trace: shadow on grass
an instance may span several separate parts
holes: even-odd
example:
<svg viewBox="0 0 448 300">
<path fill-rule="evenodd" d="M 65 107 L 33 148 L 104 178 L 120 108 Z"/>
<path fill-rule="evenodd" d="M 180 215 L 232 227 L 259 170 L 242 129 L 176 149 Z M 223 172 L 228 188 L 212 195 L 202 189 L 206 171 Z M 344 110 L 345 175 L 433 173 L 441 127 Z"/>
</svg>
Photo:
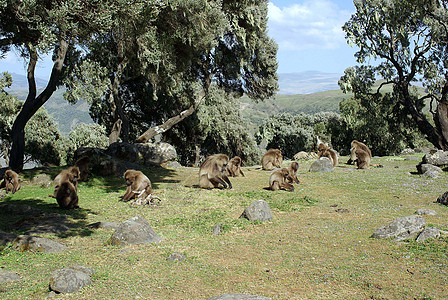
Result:
<svg viewBox="0 0 448 300">
<path fill-rule="evenodd" d="M 0 203 L 0 230 L 16 234 L 27 234 L 31 235 L 50 234 L 54 234 L 62 238 L 72 236 L 87 236 L 92 234 L 94 231 L 87 227 L 87 214 L 95 214 L 91 210 L 82 208 L 69 210 L 59 208 L 58 203 L 49 203 L 39 199 L 28 198 L 24 198 L 17 200 L 12 200 L 10 196 L 6 196 Z"/>
</svg>

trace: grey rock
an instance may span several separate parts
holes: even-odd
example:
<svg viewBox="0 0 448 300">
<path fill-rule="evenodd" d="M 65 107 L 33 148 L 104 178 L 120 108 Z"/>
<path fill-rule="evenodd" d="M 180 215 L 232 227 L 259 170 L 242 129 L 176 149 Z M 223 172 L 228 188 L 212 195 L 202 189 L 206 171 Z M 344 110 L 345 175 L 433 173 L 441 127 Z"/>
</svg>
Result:
<svg viewBox="0 0 448 300">
<path fill-rule="evenodd" d="M 108 242 L 113 245 L 126 245 L 141 244 L 158 243 L 163 240 L 150 226 L 148 222 L 144 219 L 139 217 L 135 217 L 122 223 L 116 231 L 114 232 Z"/>
<path fill-rule="evenodd" d="M 437 215 L 437 214 L 434 210 L 428 209 L 418 209 L 415 213 L 419 215 Z"/>
<path fill-rule="evenodd" d="M 17 273 L 10 271 L 0 270 L 0 283 L 5 282 L 17 281 L 21 280 L 21 278 Z"/>
<path fill-rule="evenodd" d="M 436 151 L 432 151 L 424 156 L 422 159 L 422 164 L 429 164 L 437 166 L 447 165 L 448 163 L 448 151 L 438 150 Z"/>
<path fill-rule="evenodd" d="M 321 172 L 321 173 L 333 171 L 334 169 L 334 167 L 328 157 L 322 157 L 321 158 L 312 163 L 309 170 L 311 172 Z"/>
<path fill-rule="evenodd" d="M 167 259 L 167 261 L 182 261 L 186 259 L 187 258 L 183 255 L 178 253 L 172 253 Z"/>
<path fill-rule="evenodd" d="M 410 148 L 405 148 L 407 149 L 402 150 L 400 154 L 401 155 L 405 155 L 414 154 L 415 152 L 415 150 Z"/>
<path fill-rule="evenodd" d="M 240 217 L 241 218 L 245 218 L 251 221 L 268 221 L 273 219 L 272 213 L 269 206 L 267 202 L 263 200 L 260 200 L 253 202 L 250 206 L 246 208 Z"/>
<path fill-rule="evenodd" d="M 92 228 L 96 228 L 94 229 L 100 228 L 107 229 L 111 229 L 115 230 L 119 228 L 121 224 L 117 222 L 111 222 L 99 221 L 101 222 L 91 223 L 93 224 L 89 224 L 85 227 Z"/>
<path fill-rule="evenodd" d="M 168 162 L 177 159 L 177 153 L 174 147 L 168 143 L 160 142 L 155 143 L 150 143 L 136 144 L 138 150 L 145 164 L 160 164 Z"/>
<path fill-rule="evenodd" d="M 412 215 L 410 216 L 402 217 L 398 218 L 386 226 L 379 228 L 376 232 L 372 234 L 371 238 L 396 238 L 392 241 L 400 241 L 415 238 L 423 230 L 426 223 L 425 219 L 421 216 L 417 215 Z"/>
<path fill-rule="evenodd" d="M 446 192 L 440 196 L 438 198 L 436 202 L 441 204 L 444 205 L 448 205 L 448 191 Z"/>
<path fill-rule="evenodd" d="M 12 243 L 12 249 L 19 251 L 25 251 L 29 250 L 38 251 L 45 253 L 52 253 L 59 252 L 63 251 L 69 247 L 46 238 L 38 237 L 37 236 L 19 235 Z"/>
<path fill-rule="evenodd" d="M 213 228 L 212 234 L 215 235 L 217 235 L 221 233 L 221 226 L 222 225 L 218 224 Z"/>
<path fill-rule="evenodd" d="M 430 164 L 421 164 L 419 170 L 420 168 L 421 173 L 426 173 L 428 171 L 434 171 L 441 174 L 443 171 L 442 169 L 434 165 Z"/>
<path fill-rule="evenodd" d="M 0 206 L 0 211 L 4 214 L 24 215 L 28 216 L 33 215 L 39 215 L 44 213 L 42 210 L 26 205 L 21 204 L 17 205 L 9 203 L 1 203 Z"/>
<path fill-rule="evenodd" d="M 54 291 L 57 293 L 74 293 L 80 291 L 84 287 L 91 284 L 91 269 L 83 267 L 82 268 L 78 267 L 60 269 L 53 272 L 50 279 L 50 290 Z"/>
<path fill-rule="evenodd" d="M 421 159 L 418 157 L 413 156 L 409 156 L 404 159 L 407 161 L 418 161 Z"/>
<path fill-rule="evenodd" d="M 208 300 L 269 300 L 271 299 L 263 296 L 252 295 L 244 294 L 223 294 L 225 295 L 210 297 L 212 298 L 208 298 Z"/>
<path fill-rule="evenodd" d="M 438 178 L 440 173 L 436 172 L 438 171 L 433 170 L 429 170 L 422 174 L 424 175 L 421 176 L 432 178 L 430 179 L 434 179 Z"/>
<path fill-rule="evenodd" d="M 35 176 L 30 180 L 30 184 L 35 185 L 37 185 L 43 188 L 45 188 L 49 187 L 52 183 L 53 181 L 49 175 L 45 174 L 39 174 Z"/>
<path fill-rule="evenodd" d="M 10 243 L 13 242 L 14 239 L 16 239 L 17 235 L 12 233 L 5 232 L 0 230 L 0 246 L 5 246 Z"/>
<path fill-rule="evenodd" d="M 417 238 L 416 242 L 423 242 L 429 239 L 436 238 L 440 237 L 440 233 L 438 229 L 436 228 L 435 228 L 430 227 L 426 228 L 421 232 Z"/>
</svg>

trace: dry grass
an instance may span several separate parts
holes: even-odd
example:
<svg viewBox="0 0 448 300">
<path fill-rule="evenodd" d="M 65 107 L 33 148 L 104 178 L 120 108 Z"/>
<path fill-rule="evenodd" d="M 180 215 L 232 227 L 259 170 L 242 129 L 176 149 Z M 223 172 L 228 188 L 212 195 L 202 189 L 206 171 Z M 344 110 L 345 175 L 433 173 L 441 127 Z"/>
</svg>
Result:
<svg viewBox="0 0 448 300">
<path fill-rule="evenodd" d="M 436 241 L 400 243 L 368 238 L 376 229 L 389 223 L 397 217 L 411 215 L 419 208 L 431 208 L 439 215 L 424 217 L 429 225 L 447 231 L 448 208 L 433 202 L 448 189 L 446 173 L 434 180 L 414 174 L 416 162 L 393 157 L 385 157 L 372 160 L 385 167 L 361 171 L 344 164 L 329 173 L 311 173 L 307 171 L 311 162 L 301 162 L 298 175 L 301 182 L 292 193 L 267 191 L 269 173 L 253 167 L 243 169 L 247 177 L 232 178 L 233 190 L 204 190 L 194 187 L 197 183 L 197 168 L 183 168 L 179 170 L 152 169 L 145 172 L 153 182 L 157 195 L 163 199 L 162 205 L 155 207 L 132 207 L 118 200 L 125 190 L 123 179 L 107 178 L 94 178 L 91 182 L 81 184 L 79 190 L 81 210 L 67 212 L 72 222 L 79 226 L 67 234 L 49 237 L 69 246 L 69 250 L 58 254 L 22 253 L 6 248 L 1 252 L 1 269 L 17 272 L 24 280 L 0 285 L 0 297 L 5 299 L 44 298 L 48 292 L 48 279 L 53 270 L 77 264 L 94 268 L 93 284 L 77 294 L 57 296 L 65 299 L 203 299 L 226 293 L 245 293 L 261 295 L 276 299 L 439 299 L 448 298 L 447 277 L 448 239 L 442 238 Z M 104 229 L 88 230 L 83 225 L 99 221 L 111 221 L 122 222 L 135 216 L 143 216 L 165 240 L 160 244 L 134 246 L 123 248 L 105 245 L 112 232 Z M 1 202 L 22 203 L 51 212 L 61 213 L 54 200 L 48 197 L 52 189 L 25 186 L 11 198 L 4 198 Z M 238 218 L 246 206 L 258 199 L 264 199 L 270 204 L 275 219 L 271 222 L 250 222 Z M 0 229 L 12 231 L 11 226 L 20 216 L 5 216 L 0 213 Z M 165 259 L 174 251 L 188 257 L 185 261 L 170 262 Z M 218 237 L 211 234 L 213 225 L 222 224 L 223 232 Z"/>
</svg>

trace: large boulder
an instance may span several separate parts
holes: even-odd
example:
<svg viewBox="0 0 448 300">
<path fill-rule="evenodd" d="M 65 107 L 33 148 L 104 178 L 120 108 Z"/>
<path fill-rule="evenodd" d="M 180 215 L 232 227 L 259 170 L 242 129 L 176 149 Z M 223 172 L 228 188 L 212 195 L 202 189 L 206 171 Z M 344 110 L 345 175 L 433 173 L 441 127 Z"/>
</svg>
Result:
<svg viewBox="0 0 448 300">
<path fill-rule="evenodd" d="M 430 164 L 435 166 L 439 166 L 448 165 L 448 151 L 438 150 L 436 151 L 432 151 L 429 153 L 424 155 L 422 159 L 422 164 Z"/>
<path fill-rule="evenodd" d="M 122 223 L 115 232 L 114 232 L 109 240 L 109 244 L 116 245 L 128 245 L 141 244 L 158 243 L 163 240 L 150 226 L 148 222 L 144 219 L 139 217 L 135 217 Z"/>
<path fill-rule="evenodd" d="M 59 252 L 63 251 L 69 247 L 46 238 L 38 237 L 37 236 L 19 235 L 12 243 L 12 248 L 19 251 L 28 251 L 26 250 L 39 251 L 45 253 L 52 253 Z"/>
<path fill-rule="evenodd" d="M 309 170 L 311 172 L 321 172 L 321 173 L 325 172 L 329 172 L 334 170 L 334 167 L 331 162 L 329 158 L 325 157 L 321 157 L 321 158 L 312 163 Z"/>
<path fill-rule="evenodd" d="M 394 238 L 393 242 L 394 241 L 400 241 L 408 239 L 416 238 L 423 230 L 426 223 L 425 219 L 419 215 L 412 215 L 398 218 L 392 222 L 388 225 L 380 228 L 372 234 L 371 238 Z"/>
<path fill-rule="evenodd" d="M 259 200 L 254 202 L 250 205 L 250 206 L 246 208 L 240 217 L 241 218 L 245 218 L 251 221 L 268 221 L 273 219 L 272 213 L 268 204 L 265 200 Z"/>
<path fill-rule="evenodd" d="M 167 143 L 161 142 L 156 143 L 151 143 L 135 144 L 145 164 L 159 164 L 166 163 L 170 161 L 173 161 L 177 159 L 177 153 L 174 147 Z"/>
<path fill-rule="evenodd" d="M 436 202 L 441 204 L 443 205 L 447 205 L 448 207 L 448 191 L 446 192 L 440 196 L 438 198 Z"/>
<path fill-rule="evenodd" d="M 50 278 L 50 282 L 49 286 L 51 290 L 57 293 L 74 293 L 80 291 L 84 287 L 91 284 L 91 275 L 93 274 L 93 270 L 89 268 L 81 266 L 73 266 L 73 267 L 61 269 L 54 271 Z"/>
</svg>

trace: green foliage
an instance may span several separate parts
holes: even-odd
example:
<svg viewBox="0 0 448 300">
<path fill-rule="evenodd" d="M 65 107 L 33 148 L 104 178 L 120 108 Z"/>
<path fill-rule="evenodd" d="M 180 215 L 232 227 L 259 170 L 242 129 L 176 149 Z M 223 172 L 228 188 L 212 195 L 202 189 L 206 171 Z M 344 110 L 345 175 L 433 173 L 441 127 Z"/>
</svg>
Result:
<svg viewBox="0 0 448 300">
<path fill-rule="evenodd" d="M 286 113 L 271 116 L 260 125 L 255 135 L 256 140 L 258 144 L 266 144 L 265 149 L 276 148 L 281 150 L 283 155 L 290 158 L 294 156 L 297 152 L 304 151 L 309 151 L 313 150 L 313 136 L 318 135 L 325 140 L 329 140 L 330 136 L 326 125 L 332 120 L 339 118 L 337 113 L 323 112 L 312 115 L 308 115 L 302 113 L 294 116 Z"/>
<path fill-rule="evenodd" d="M 396 115 L 409 114 L 412 118 L 412 122 L 406 122 L 402 119 L 394 124 L 389 120 L 383 121 L 389 123 L 389 127 L 380 126 L 380 130 L 384 129 L 392 135 L 389 140 L 386 136 L 386 141 L 395 143 L 390 148 L 395 152 L 399 147 L 400 141 L 393 140 L 394 132 L 390 132 L 394 125 L 398 126 L 398 131 L 411 130 L 402 128 L 402 125 L 416 128 L 435 146 L 441 148 L 448 148 L 448 142 L 444 136 L 448 129 L 446 114 L 436 113 L 439 105 L 442 110 L 446 110 L 446 98 L 448 94 L 446 74 L 448 70 L 447 59 L 447 41 L 448 9 L 445 2 L 417 0 L 402 1 L 398 0 L 377 0 L 369 1 L 361 0 L 354 2 L 357 11 L 343 27 L 348 44 L 358 46 L 359 50 L 355 55 L 359 64 L 355 67 L 347 68 L 339 83 L 341 88 L 345 92 L 353 92 L 358 101 L 379 101 L 396 103 L 383 106 L 395 110 Z M 412 90 L 412 84 L 416 81 L 421 81 L 428 94 L 417 96 Z M 433 122 L 429 121 L 428 115 L 424 113 L 426 99 L 431 99 L 432 115 Z M 386 84 L 392 85 L 393 89 L 387 100 L 380 95 Z M 378 77 L 386 80 L 373 92 L 373 86 Z M 362 107 L 375 109 L 376 103 L 369 104 L 363 103 Z M 387 148 L 377 141 L 382 152 Z M 377 60 L 374 65 L 369 65 L 372 59 Z M 372 119 L 368 125 L 375 129 Z M 376 116 L 382 116 L 379 111 Z M 369 113 L 373 112 L 368 108 Z"/>
<path fill-rule="evenodd" d="M 65 162 L 73 162 L 73 155 L 76 150 L 81 147 L 107 148 L 109 144 L 108 136 L 107 135 L 104 126 L 96 124 L 78 124 L 70 133 L 66 145 L 65 149 L 66 155 Z"/>
<path fill-rule="evenodd" d="M 203 157 L 217 153 L 223 153 L 232 157 L 237 155 L 241 157 L 245 165 L 250 165 L 258 162 L 260 153 L 257 152 L 257 147 L 252 135 L 247 129 L 249 125 L 241 118 L 239 107 L 239 99 L 234 95 L 225 93 L 214 84 L 198 109 L 197 113 L 171 130 L 166 134 L 167 140 L 175 146 L 178 153 L 180 162 L 187 165 L 195 162 L 196 146 L 198 146 Z"/>
<path fill-rule="evenodd" d="M 338 150 L 342 155 L 348 155 L 351 141 L 355 139 L 363 142 L 369 146 L 374 154 L 383 156 L 397 154 L 407 147 L 414 148 L 428 145 L 424 138 L 413 125 L 412 121 L 389 93 L 382 95 L 374 95 L 366 96 L 359 100 L 353 98 L 341 102 L 340 105 L 341 118 L 335 122 L 330 122 L 329 127 L 331 134 L 331 142 L 334 148 Z"/>
</svg>

